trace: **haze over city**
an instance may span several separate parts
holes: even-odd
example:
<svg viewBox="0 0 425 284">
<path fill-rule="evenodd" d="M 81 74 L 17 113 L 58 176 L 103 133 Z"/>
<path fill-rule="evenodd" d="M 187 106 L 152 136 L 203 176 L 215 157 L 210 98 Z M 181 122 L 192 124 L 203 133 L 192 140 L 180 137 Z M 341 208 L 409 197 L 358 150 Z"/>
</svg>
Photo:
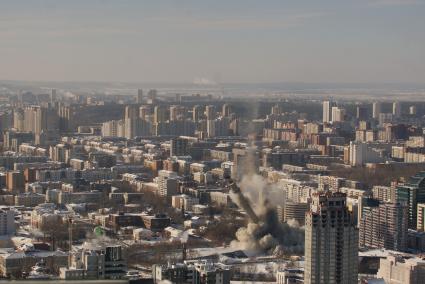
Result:
<svg viewBox="0 0 425 284">
<path fill-rule="evenodd" d="M 338 1 L 110 1 L 30 1 L 1 1 L 0 18 L 0 34 L 1 38 L 0 55 L 1 61 L 0 80 L 59 81 L 146 82 L 215 84 L 220 83 L 311 82 L 342 83 L 416 83 L 425 84 L 425 37 L 423 33 L 425 5 L 424 0 L 365 0 L 344 2 Z"/>
<path fill-rule="evenodd" d="M 216 0 L 212 1 L 46 0 L 0 1 L 0 283 L 221 284 L 425 284 L 425 0 L 289 1 Z"/>
</svg>

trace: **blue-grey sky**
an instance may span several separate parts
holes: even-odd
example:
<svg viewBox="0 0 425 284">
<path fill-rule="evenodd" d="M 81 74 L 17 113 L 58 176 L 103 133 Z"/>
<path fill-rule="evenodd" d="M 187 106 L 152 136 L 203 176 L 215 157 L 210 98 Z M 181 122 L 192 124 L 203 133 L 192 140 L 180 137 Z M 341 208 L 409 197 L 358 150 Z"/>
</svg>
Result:
<svg viewBox="0 0 425 284">
<path fill-rule="evenodd" d="M 177 0 L 173 1 L 157 0 L 112 0 L 30 1 L 0 0 L 0 80 L 100 81 L 145 82 L 253 82 L 410 82 L 425 83 L 425 0 L 358 0 L 336 1 L 234 0 Z"/>
</svg>

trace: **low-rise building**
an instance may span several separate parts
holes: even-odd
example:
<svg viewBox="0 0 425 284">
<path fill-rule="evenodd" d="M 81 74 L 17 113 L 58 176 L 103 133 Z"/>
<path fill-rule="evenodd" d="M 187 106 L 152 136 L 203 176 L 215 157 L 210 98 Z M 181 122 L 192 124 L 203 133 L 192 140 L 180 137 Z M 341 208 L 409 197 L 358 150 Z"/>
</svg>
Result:
<svg viewBox="0 0 425 284">
<path fill-rule="evenodd" d="M 41 194 L 29 192 L 25 193 L 22 193 L 15 196 L 15 205 L 17 206 L 34 207 L 45 202 L 45 195 L 43 194 Z"/>
<path fill-rule="evenodd" d="M 48 269 L 52 271 L 57 271 L 61 267 L 66 266 L 68 262 L 68 257 L 67 253 L 59 251 L 47 251 L 35 250 L 19 251 L 12 249 L 0 249 L 0 272 L 1 276 L 6 277 L 21 277 L 24 272 L 29 272 L 34 265 L 38 262 L 43 261 Z"/>
<path fill-rule="evenodd" d="M 118 245 L 109 245 L 85 243 L 82 249 L 74 253 L 71 258 L 71 262 L 69 268 L 63 267 L 60 270 L 60 278 L 66 280 L 98 279 L 120 279 L 124 277 L 127 271 L 127 262 L 124 258 L 122 252 L 122 247 Z"/>
<path fill-rule="evenodd" d="M 377 275 L 378 278 L 382 278 L 387 284 L 415 284 L 422 283 L 425 278 L 425 261 L 420 258 L 403 258 L 405 257 L 394 255 L 396 256 L 389 256 L 386 258 L 381 258 L 379 268 Z"/>
<path fill-rule="evenodd" d="M 304 272 L 302 269 L 298 269 L 294 268 L 293 269 L 287 268 L 282 270 L 277 271 L 276 276 L 276 284 L 299 284 L 304 283 Z"/>
<path fill-rule="evenodd" d="M 151 230 L 155 232 L 162 231 L 162 230 L 170 225 L 171 221 L 170 217 L 164 214 L 157 214 L 153 215 L 142 215 L 143 222 L 146 228 Z"/>
<path fill-rule="evenodd" d="M 163 281 L 170 281 L 173 283 L 191 283 L 196 284 L 207 283 L 226 284 L 230 284 L 230 270 L 225 265 L 213 263 L 206 261 L 184 261 L 186 262 L 177 264 L 162 266 L 164 265 L 154 265 L 152 269 L 152 274 L 154 283 L 160 283 Z"/>
</svg>

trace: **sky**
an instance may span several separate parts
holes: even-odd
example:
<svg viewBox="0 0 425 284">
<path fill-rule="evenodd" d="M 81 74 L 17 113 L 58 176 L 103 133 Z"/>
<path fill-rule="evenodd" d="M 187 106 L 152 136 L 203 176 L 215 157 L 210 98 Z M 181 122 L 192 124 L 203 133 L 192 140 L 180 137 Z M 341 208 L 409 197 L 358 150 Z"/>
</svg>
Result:
<svg viewBox="0 0 425 284">
<path fill-rule="evenodd" d="M 60 81 L 139 82 L 156 82 L 212 84 L 231 82 L 245 83 L 292 82 L 332 82 L 337 83 L 372 82 L 425 83 L 425 0 L 348 0 L 344 1 L 262 0 L 177 0 L 173 1 L 159 0 L 92 0 L 8 1 L 0 0 L 0 80 Z"/>
</svg>

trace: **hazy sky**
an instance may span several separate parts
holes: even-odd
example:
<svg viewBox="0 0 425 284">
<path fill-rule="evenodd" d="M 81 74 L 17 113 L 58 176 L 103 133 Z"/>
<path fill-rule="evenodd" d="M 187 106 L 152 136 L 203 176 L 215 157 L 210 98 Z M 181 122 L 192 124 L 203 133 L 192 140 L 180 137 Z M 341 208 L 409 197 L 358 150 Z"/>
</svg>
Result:
<svg viewBox="0 0 425 284">
<path fill-rule="evenodd" d="M 207 1 L 117 0 L 113 1 L 73 0 L 32 1 L 0 0 L 0 80 L 104 81 L 143 82 L 291 82 L 410 82 L 425 83 L 425 0 L 373 0 L 321 1 L 215 0 Z"/>
</svg>

